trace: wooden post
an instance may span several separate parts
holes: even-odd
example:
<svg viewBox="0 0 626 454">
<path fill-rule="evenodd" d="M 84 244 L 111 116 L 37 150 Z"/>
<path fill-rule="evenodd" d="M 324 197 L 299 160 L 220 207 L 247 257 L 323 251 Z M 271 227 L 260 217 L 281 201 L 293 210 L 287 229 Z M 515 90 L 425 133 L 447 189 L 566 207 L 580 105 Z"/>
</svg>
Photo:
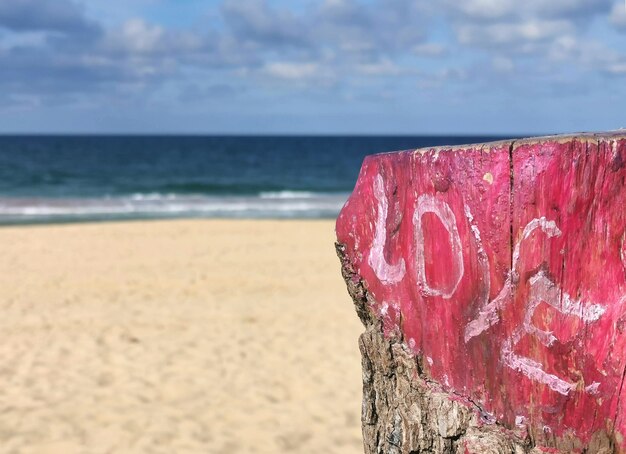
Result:
<svg viewBox="0 0 626 454">
<path fill-rule="evenodd" d="M 360 340 L 363 369 L 363 433 L 366 453 L 500 453 L 553 452 L 626 453 L 626 390 L 622 390 L 626 368 L 626 130 L 609 133 L 559 136 L 456 147 L 440 147 L 369 156 L 365 159 L 355 189 L 336 221 L 337 248 L 347 286 L 366 329 Z"/>
</svg>

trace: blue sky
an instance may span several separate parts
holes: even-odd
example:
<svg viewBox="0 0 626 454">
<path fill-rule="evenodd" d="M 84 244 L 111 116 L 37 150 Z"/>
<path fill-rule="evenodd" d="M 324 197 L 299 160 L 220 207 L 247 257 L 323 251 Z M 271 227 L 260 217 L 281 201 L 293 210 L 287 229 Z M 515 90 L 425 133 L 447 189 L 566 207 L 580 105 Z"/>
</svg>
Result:
<svg viewBox="0 0 626 454">
<path fill-rule="evenodd" d="M 0 132 L 316 133 L 417 134 L 521 134 L 626 128 L 626 6 L 623 0 L 363 0 L 278 1 L 266 0 L 0 0 Z"/>
</svg>

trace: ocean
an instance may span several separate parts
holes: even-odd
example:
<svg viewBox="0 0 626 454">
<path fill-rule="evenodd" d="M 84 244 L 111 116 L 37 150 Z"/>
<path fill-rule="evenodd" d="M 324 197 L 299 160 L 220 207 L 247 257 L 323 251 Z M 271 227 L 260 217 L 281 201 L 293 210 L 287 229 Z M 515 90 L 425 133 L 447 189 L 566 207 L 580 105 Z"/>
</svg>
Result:
<svg viewBox="0 0 626 454">
<path fill-rule="evenodd" d="M 0 224 L 19 224 L 134 219 L 182 218 L 334 218 L 354 186 L 363 158 L 368 154 L 438 145 L 471 143 L 498 140 L 504 137 L 471 136 L 382 136 L 98 136 L 0 136 Z"/>
</svg>

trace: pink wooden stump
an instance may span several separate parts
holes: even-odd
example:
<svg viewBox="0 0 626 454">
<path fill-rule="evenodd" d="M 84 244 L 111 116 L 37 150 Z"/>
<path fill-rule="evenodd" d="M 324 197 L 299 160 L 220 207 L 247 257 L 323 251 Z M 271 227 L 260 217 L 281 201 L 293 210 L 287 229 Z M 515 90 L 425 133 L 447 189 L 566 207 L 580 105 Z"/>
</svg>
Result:
<svg viewBox="0 0 626 454">
<path fill-rule="evenodd" d="M 364 161 L 356 187 L 336 221 L 338 247 L 348 288 L 368 331 L 360 338 L 364 361 L 363 422 L 366 452 L 626 452 L 626 390 L 622 391 L 626 364 L 626 132 L 551 137 L 456 147 L 440 147 L 368 156 Z"/>
</svg>

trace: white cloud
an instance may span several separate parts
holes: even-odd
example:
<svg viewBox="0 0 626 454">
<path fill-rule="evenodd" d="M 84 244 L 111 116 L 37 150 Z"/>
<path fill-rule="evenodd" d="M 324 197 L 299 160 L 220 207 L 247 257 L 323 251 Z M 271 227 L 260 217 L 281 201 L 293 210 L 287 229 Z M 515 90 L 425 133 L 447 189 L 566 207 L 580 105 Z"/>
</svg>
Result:
<svg viewBox="0 0 626 454">
<path fill-rule="evenodd" d="M 578 63 L 579 66 L 590 71 L 597 70 L 604 70 L 610 66 L 622 61 L 623 57 L 620 53 L 610 48 L 605 44 L 599 41 L 592 39 L 579 39 L 572 35 L 568 35 L 559 38 L 552 43 L 548 48 L 546 52 L 547 60 L 560 64 L 573 61 Z"/>
<path fill-rule="evenodd" d="M 468 20 L 477 21 L 513 21 L 531 18 L 541 18 L 545 19 L 556 18 L 577 18 L 588 19 L 591 15 L 606 13 L 609 9 L 611 0 L 528 0 L 524 1 L 512 0 L 467 0 L 463 1 L 451 0 L 446 0 L 446 4 L 449 10 Z"/>
<path fill-rule="evenodd" d="M 516 6 L 519 8 L 520 3 L 512 0 L 469 0 L 465 1 L 447 0 L 447 5 L 450 10 L 467 19 L 472 20 L 500 20 L 516 12 Z"/>
<path fill-rule="evenodd" d="M 413 47 L 413 53 L 419 56 L 442 56 L 446 54 L 447 50 L 446 46 L 442 44 L 434 43 L 422 43 L 424 44 L 419 44 Z"/>
<path fill-rule="evenodd" d="M 475 45 L 490 48 L 506 46 L 511 51 L 517 52 L 521 51 L 525 52 L 537 49 L 533 45 L 571 32 L 576 29 L 571 22 L 564 20 L 546 20 L 533 19 L 514 23 L 474 24 L 461 25 L 457 29 L 457 34 L 460 44 Z"/>
<path fill-rule="evenodd" d="M 615 63 L 610 65 L 606 68 L 607 72 L 613 75 L 626 75 L 626 61 L 618 63 Z"/>
<path fill-rule="evenodd" d="M 619 2 L 614 4 L 609 17 L 611 24 L 616 28 L 621 31 L 626 31 L 626 4 L 623 2 Z"/>
<path fill-rule="evenodd" d="M 162 27 L 154 25 L 148 24 L 141 19 L 133 19 L 126 22 L 122 27 L 118 36 L 120 41 L 132 51 L 140 53 L 149 53 L 154 51 L 162 43 L 165 33 Z"/>
<path fill-rule="evenodd" d="M 262 70 L 264 73 L 273 77 L 292 80 L 299 80 L 314 77 L 320 74 L 320 65 L 313 63 L 304 63 L 282 62 L 274 62 L 266 65 Z"/>
<path fill-rule="evenodd" d="M 168 30 L 158 25 L 148 23 L 142 19 L 134 18 L 123 23 L 121 27 L 110 30 L 104 38 L 104 47 L 109 50 L 138 55 L 163 55 L 168 54 L 175 58 L 177 54 L 181 56 L 202 49 L 205 44 L 205 37 L 189 32 Z"/>
</svg>

